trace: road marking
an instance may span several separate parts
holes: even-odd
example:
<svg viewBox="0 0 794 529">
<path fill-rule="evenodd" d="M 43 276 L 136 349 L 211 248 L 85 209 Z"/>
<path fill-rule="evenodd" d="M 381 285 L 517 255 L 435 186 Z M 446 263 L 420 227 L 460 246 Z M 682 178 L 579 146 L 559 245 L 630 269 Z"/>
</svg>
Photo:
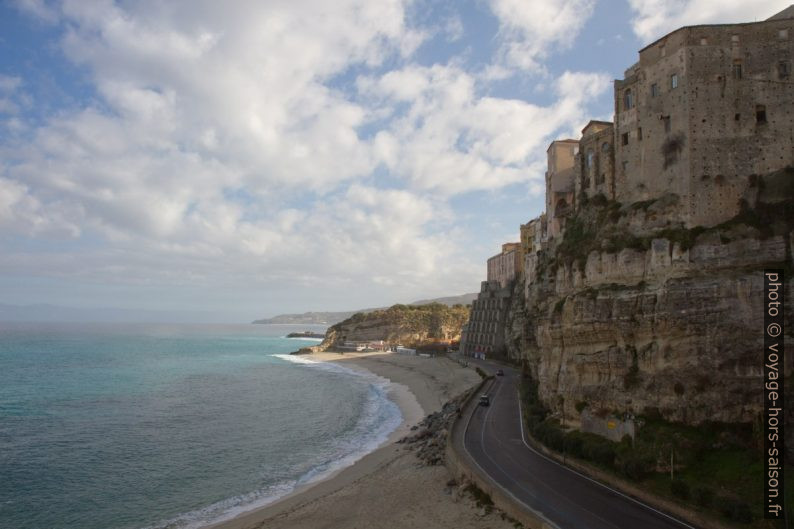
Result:
<svg viewBox="0 0 794 529">
<path fill-rule="evenodd" d="M 528 449 L 552 463 L 610 491 L 645 508 L 663 516 L 688 529 L 698 529 L 668 514 L 658 510 L 630 496 L 612 488 L 577 471 L 556 461 L 535 449 L 526 442 L 524 429 L 522 405 L 520 397 L 520 392 L 517 392 L 517 396 L 519 405 L 519 420 L 521 428 L 522 441 Z"/>
<path fill-rule="evenodd" d="M 533 515 L 539 518 L 551 528 L 556 529 L 560 529 L 558 525 L 552 522 L 544 515 L 528 505 L 517 497 L 510 491 L 505 488 L 491 478 L 492 483 L 519 504 L 523 506 Z M 462 443 L 463 449 L 469 458 L 486 477 L 490 478 L 490 474 L 486 471 L 482 467 L 472 455 L 466 446 L 466 435 L 476 410 L 480 407 L 478 403 L 470 414 L 463 432 Z M 491 384 L 486 392 L 490 390 L 494 384 L 493 379 Z"/>
</svg>

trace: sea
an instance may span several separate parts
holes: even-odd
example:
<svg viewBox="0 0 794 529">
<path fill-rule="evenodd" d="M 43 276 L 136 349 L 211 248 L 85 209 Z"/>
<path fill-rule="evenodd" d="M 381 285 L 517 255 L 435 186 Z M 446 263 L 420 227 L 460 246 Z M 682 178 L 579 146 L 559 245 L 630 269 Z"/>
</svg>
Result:
<svg viewBox="0 0 794 529">
<path fill-rule="evenodd" d="M 389 381 L 333 363 L 312 362 L 287 353 L 319 341 L 287 339 L 286 333 L 305 330 L 324 331 L 324 327 L 284 325 L 217 325 L 0 323 L 0 529 L 190 529 L 204 527 L 274 501 L 299 487 L 321 479 L 350 464 L 383 443 L 402 421 L 399 408 L 387 397 Z"/>
</svg>

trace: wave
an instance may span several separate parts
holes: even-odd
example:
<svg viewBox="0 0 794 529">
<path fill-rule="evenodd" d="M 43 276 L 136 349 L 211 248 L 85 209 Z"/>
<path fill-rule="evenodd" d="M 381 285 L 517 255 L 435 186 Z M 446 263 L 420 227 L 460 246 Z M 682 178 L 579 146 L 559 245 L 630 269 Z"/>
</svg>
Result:
<svg viewBox="0 0 794 529">
<path fill-rule="evenodd" d="M 352 430 L 346 435 L 333 441 L 333 456 L 305 472 L 296 479 L 280 483 L 248 493 L 228 498 L 210 505 L 149 526 L 144 529 L 197 529 L 230 520 L 244 513 L 264 507 L 275 502 L 299 488 L 325 479 L 334 473 L 353 464 L 385 443 L 390 435 L 402 422 L 403 418 L 398 406 L 387 395 L 392 383 L 387 379 L 368 372 L 358 371 L 330 362 L 321 362 L 296 355 L 274 354 L 279 359 L 313 369 L 345 374 L 363 380 L 368 386 L 366 401 L 361 415 Z"/>
</svg>

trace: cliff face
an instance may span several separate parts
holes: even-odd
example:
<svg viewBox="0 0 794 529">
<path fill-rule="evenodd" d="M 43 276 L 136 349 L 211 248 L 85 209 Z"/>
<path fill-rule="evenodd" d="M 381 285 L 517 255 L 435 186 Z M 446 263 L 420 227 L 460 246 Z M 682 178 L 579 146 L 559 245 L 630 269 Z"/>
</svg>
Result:
<svg viewBox="0 0 794 529">
<path fill-rule="evenodd" d="M 387 309 L 366 313 L 359 313 L 329 328 L 324 341 L 318 346 L 318 350 L 325 350 L 349 341 L 357 342 L 382 340 L 392 344 L 399 344 L 409 347 L 435 341 L 450 341 L 459 340 L 461 327 L 469 318 L 469 309 L 461 305 L 450 307 L 436 303 L 418 306 L 395 305 Z"/>
<path fill-rule="evenodd" d="M 791 276 L 794 215 L 791 175 L 784 173 L 788 183 L 772 179 L 766 188 L 759 187 L 738 218 L 717 227 L 688 230 L 665 223 L 664 210 L 676 197 L 626 207 L 604 201 L 589 205 L 567 221 L 565 239 L 538 256 L 537 264 L 526 272 L 531 279 L 523 292 L 516 291 L 505 335 L 509 356 L 526 361 L 539 382 L 539 396 L 549 408 L 576 418 L 584 403 L 592 411 L 645 413 L 658 411 L 665 419 L 695 424 L 705 421 L 753 422 L 762 410 L 763 340 L 763 268 L 784 268 Z M 792 303 L 787 303 L 787 321 L 786 374 L 792 370 Z M 788 301 L 794 292 L 788 279 L 785 289 Z"/>
</svg>

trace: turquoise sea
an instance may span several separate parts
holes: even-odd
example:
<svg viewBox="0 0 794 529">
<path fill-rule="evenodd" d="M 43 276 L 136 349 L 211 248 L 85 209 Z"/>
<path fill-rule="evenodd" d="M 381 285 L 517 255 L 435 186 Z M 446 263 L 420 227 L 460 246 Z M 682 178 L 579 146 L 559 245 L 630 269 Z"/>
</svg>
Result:
<svg viewBox="0 0 794 529">
<path fill-rule="evenodd" d="M 261 325 L 158 325 L 0 323 L 0 528 L 19 529 L 113 529 L 198 528 L 270 502 L 357 459 L 385 440 L 401 421 L 399 409 L 386 397 L 387 381 L 373 376 L 359 374 L 337 364 L 306 363 L 285 354 L 311 342 L 283 338 L 288 332 L 322 327 Z"/>
</svg>

